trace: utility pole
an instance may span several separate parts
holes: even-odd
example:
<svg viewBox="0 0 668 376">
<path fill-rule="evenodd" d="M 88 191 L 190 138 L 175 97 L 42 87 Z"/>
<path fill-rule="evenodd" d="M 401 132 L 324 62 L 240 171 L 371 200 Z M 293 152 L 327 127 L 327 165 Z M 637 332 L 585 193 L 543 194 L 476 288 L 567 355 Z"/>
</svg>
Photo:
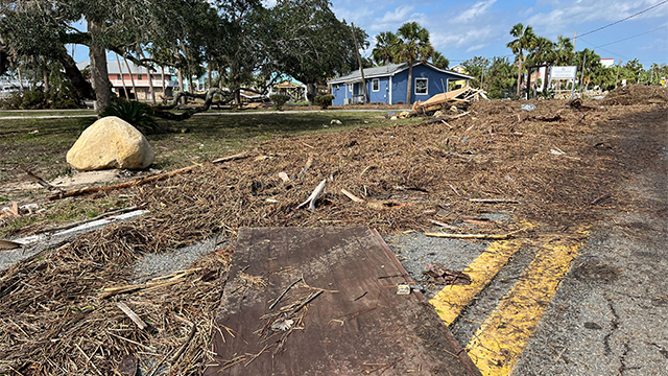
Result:
<svg viewBox="0 0 668 376">
<path fill-rule="evenodd" d="M 573 42 L 573 50 L 574 54 L 571 61 L 571 65 L 573 65 L 575 55 L 575 51 L 577 35 L 577 31 L 576 30 L 574 35 Z"/>
<path fill-rule="evenodd" d="M 585 70 L 586 59 L 586 55 L 583 50 L 583 63 L 580 83 L 581 85 L 580 90 L 580 94 L 582 93 L 583 89 L 584 80 Z"/>
<path fill-rule="evenodd" d="M 620 57 L 619 62 L 616 76 L 615 89 L 618 87 L 618 82 L 619 74 L 621 66 L 622 59 Z"/>
<path fill-rule="evenodd" d="M 362 80 L 362 85 L 364 88 L 365 103 L 369 103 L 369 98 L 366 85 L 361 58 L 359 51 L 358 45 L 357 43 L 355 31 L 353 22 L 351 25 L 355 46 L 355 50 L 359 66 L 361 76 Z"/>
</svg>

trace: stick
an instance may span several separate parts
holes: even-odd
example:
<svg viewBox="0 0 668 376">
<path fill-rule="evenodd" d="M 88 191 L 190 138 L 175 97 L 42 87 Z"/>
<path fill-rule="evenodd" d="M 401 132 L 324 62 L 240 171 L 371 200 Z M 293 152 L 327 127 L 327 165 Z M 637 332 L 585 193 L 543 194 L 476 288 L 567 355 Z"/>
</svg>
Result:
<svg viewBox="0 0 668 376">
<path fill-rule="evenodd" d="M 168 286 L 181 282 L 185 277 L 201 269 L 202 268 L 194 268 L 178 272 L 173 273 L 167 276 L 161 277 L 157 277 L 155 282 L 150 282 L 142 284 L 105 288 L 102 291 L 104 292 L 100 295 L 100 299 L 104 299 L 118 294 L 132 292 L 144 289 L 151 289 Z M 169 279 L 165 280 L 163 279 L 169 277 Z"/>
<path fill-rule="evenodd" d="M 305 306 L 316 298 L 324 292 L 324 290 L 319 290 L 319 291 L 315 293 L 310 296 L 303 302 L 297 307 L 292 311 L 292 314 L 295 314 Z"/>
<path fill-rule="evenodd" d="M 216 159 L 211 162 L 211 163 L 216 164 L 231 161 L 243 159 L 250 157 L 250 153 L 246 152 L 242 152 L 237 154 L 236 154 Z"/>
<path fill-rule="evenodd" d="M 313 162 L 313 158 L 312 155 L 310 155 L 306 163 L 306 164 L 302 170 L 299 174 L 301 176 L 306 173 L 308 169 L 312 166 Z"/>
<path fill-rule="evenodd" d="M 303 277 L 301 277 L 286 288 L 283 292 L 275 301 L 269 308 L 269 310 L 272 310 L 287 293 L 292 287 L 298 283 L 298 282 L 303 281 Z"/>
<path fill-rule="evenodd" d="M 454 192 L 457 196 L 461 196 L 454 186 L 450 184 L 449 186 Z"/>
<path fill-rule="evenodd" d="M 45 188 L 49 190 L 53 190 L 54 188 L 53 186 L 48 183 L 38 176 L 27 169 L 22 167 L 23 166 L 19 166 L 19 169 L 23 170 L 25 172 L 34 180 L 40 185 Z"/>
<path fill-rule="evenodd" d="M 147 326 L 147 325 L 133 310 L 128 307 L 125 303 L 119 302 L 118 304 L 117 302 L 117 307 L 121 309 L 140 329 L 140 330 L 144 330 Z"/>
<path fill-rule="evenodd" d="M 55 200 L 64 198 L 101 192 L 105 192 L 142 185 L 158 181 L 167 179 L 175 175 L 188 173 L 200 166 L 196 165 L 192 165 L 187 167 L 168 172 L 147 177 L 115 185 L 102 187 L 93 187 L 69 191 L 48 196 L 46 197 L 50 200 Z M 247 153 L 240 153 L 231 156 L 225 157 L 212 161 L 214 164 L 245 158 L 250 155 Z"/>
<path fill-rule="evenodd" d="M 594 205 L 606 199 L 611 197 L 611 195 L 610 193 L 606 193 L 606 194 L 600 196 L 596 198 L 590 202 L 590 205 Z"/>
<path fill-rule="evenodd" d="M 350 199 L 355 202 L 364 202 L 365 200 L 358 197 L 353 194 L 349 191 L 342 187 L 341 192 L 343 194 Z"/>
<path fill-rule="evenodd" d="M 108 217 L 133 211 L 138 209 L 137 205 L 127 208 L 111 211 L 89 219 L 77 221 L 62 226 L 50 227 L 46 228 L 35 232 L 35 234 L 47 233 L 64 230 L 70 229 L 78 226 L 84 224 L 99 220 Z"/>
<path fill-rule="evenodd" d="M 171 360 L 172 365 L 173 364 L 177 363 L 176 362 L 181 356 L 183 354 L 194 337 L 197 330 L 197 326 L 193 322 L 191 331 L 188 337 L 182 346 L 178 353 L 177 352 Z"/>
<path fill-rule="evenodd" d="M 483 203 L 489 204 L 502 203 L 513 203 L 515 204 L 520 203 L 523 201 L 512 199 L 469 199 L 470 202 Z"/>
<path fill-rule="evenodd" d="M 323 191 L 325 187 L 327 179 L 323 179 L 320 183 L 315 189 L 312 193 L 307 200 L 300 204 L 297 208 L 298 209 L 309 203 L 309 210 L 314 211 L 315 211 L 315 203 L 318 197 Z"/>
<path fill-rule="evenodd" d="M 484 239 L 503 240 L 511 238 L 515 234 L 519 232 L 525 230 L 523 229 L 506 234 L 502 235 L 486 234 L 463 234 L 441 233 L 425 233 L 426 236 L 435 237 L 447 238 L 468 239 Z"/>
<path fill-rule="evenodd" d="M 457 230 L 458 228 L 459 227 L 449 225 L 445 223 L 430 219 L 428 219 L 429 222 L 438 226 L 448 229 L 453 230 Z"/>
</svg>

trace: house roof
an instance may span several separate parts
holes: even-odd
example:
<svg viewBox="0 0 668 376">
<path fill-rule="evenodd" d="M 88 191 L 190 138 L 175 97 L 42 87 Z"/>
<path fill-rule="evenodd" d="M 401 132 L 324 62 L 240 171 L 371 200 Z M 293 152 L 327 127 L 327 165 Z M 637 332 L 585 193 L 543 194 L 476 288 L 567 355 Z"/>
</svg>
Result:
<svg viewBox="0 0 668 376">
<path fill-rule="evenodd" d="M 127 67 L 124 62 L 121 62 L 121 68 L 119 71 L 119 66 L 117 62 L 113 61 L 108 61 L 107 66 L 108 74 L 121 74 L 121 69 L 124 74 L 129 74 Z M 143 67 L 135 65 L 135 64 L 128 60 L 128 64 L 132 73 L 135 74 L 148 74 L 147 69 Z M 77 67 L 81 70 L 90 66 L 90 61 L 85 61 L 77 64 Z M 154 70 L 153 73 L 157 73 L 157 70 Z"/>
<path fill-rule="evenodd" d="M 390 64 L 378 67 L 367 68 L 363 69 L 364 73 L 365 79 L 393 76 L 400 72 L 408 69 L 408 63 L 402 63 L 400 64 Z M 337 84 L 355 82 L 361 81 L 361 75 L 358 69 L 346 75 L 328 81 L 328 84 Z M 473 79 L 474 77 L 448 70 L 438 68 L 432 64 L 427 62 L 427 63 L 418 62 L 413 65 L 414 67 L 420 65 L 425 65 L 436 71 L 449 74 L 466 79 Z"/>
</svg>

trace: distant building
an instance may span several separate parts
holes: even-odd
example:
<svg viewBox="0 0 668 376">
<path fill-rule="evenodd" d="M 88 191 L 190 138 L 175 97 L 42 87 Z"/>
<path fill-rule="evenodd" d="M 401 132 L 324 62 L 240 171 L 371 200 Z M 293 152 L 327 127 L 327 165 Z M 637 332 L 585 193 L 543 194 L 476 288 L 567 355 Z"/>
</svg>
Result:
<svg viewBox="0 0 668 376">
<path fill-rule="evenodd" d="M 401 63 L 363 69 L 370 103 L 404 104 L 407 98 L 408 76 L 409 67 L 408 63 Z M 474 77 L 452 71 L 438 68 L 430 63 L 417 62 L 413 67 L 413 81 L 411 91 L 410 102 L 424 101 L 437 94 L 449 91 L 449 82 L 463 80 L 467 84 Z M 334 96 L 333 105 L 341 105 L 362 102 L 364 98 L 364 90 L 359 69 L 349 74 L 327 81 Z"/>
<path fill-rule="evenodd" d="M 147 100 L 151 99 L 151 92 L 154 91 L 156 99 L 160 100 L 163 95 L 162 71 L 157 68 L 151 75 L 153 87 L 151 84 L 147 69 L 136 65 L 129 61 L 130 73 L 125 64 L 121 63 L 120 68 L 118 63 L 108 61 L 107 66 L 109 80 L 112 86 L 112 92 L 116 93 L 119 97 L 125 97 L 124 86 L 131 98 L 136 98 L 140 100 Z M 176 79 L 176 75 L 172 70 L 166 69 L 165 74 L 165 96 L 170 97 L 179 85 Z M 86 61 L 77 64 L 80 70 L 90 67 L 90 62 Z M 137 90 L 135 94 L 133 88 L 132 79 L 134 79 L 134 85 Z"/>
<path fill-rule="evenodd" d="M 615 59 L 613 58 L 601 58 L 600 60 L 600 64 L 604 67 L 609 68 L 613 67 L 615 64 Z"/>
</svg>

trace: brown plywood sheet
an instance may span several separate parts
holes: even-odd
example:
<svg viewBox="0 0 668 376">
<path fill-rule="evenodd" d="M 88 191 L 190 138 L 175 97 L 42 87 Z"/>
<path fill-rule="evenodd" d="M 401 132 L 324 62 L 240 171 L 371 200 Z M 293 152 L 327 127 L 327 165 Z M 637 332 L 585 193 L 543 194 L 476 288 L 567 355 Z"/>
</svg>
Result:
<svg viewBox="0 0 668 376">
<path fill-rule="evenodd" d="M 206 362 L 205 375 L 349 375 L 356 374 L 396 375 L 409 373 L 415 375 L 479 375 L 477 369 L 421 294 L 397 295 L 397 284 L 412 281 L 377 232 L 365 227 L 344 228 L 244 228 L 240 230 L 237 245 L 213 335 L 214 356 Z M 277 298 L 285 292 L 284 296 L 275 304 Z"/>
</svg>

